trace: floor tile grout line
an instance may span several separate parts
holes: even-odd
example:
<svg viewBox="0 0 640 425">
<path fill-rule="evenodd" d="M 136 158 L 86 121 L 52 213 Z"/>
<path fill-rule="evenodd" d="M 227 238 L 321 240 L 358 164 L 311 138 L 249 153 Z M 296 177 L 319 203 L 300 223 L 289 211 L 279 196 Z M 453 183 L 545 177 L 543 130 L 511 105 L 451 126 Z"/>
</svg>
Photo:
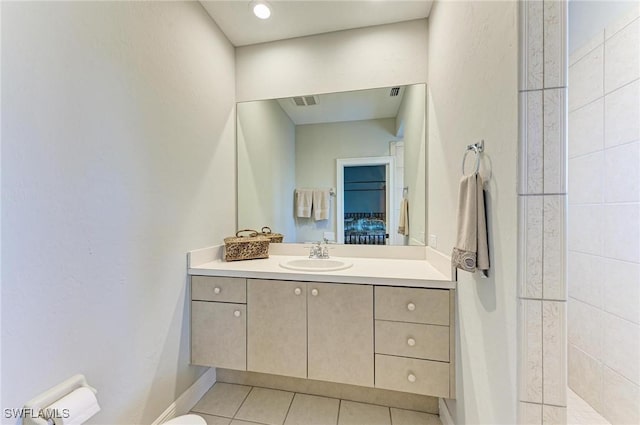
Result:
<svg viewBox="0 0 640 425">
<path fill-rule="evenodd" d="M 286 423 L 286 421 L 291 410 L 291 408 L 295 399 L 295 397 L 297 393 L 295 392 L 294 392 L 289 403 L 286 414 L 285 415 L 282 424 Z"/>
<path fill-rule="evenodd" d="M 258 425 L 268 425 L 261 422 L 249 421 L 251 420 L 237 419 L 233 418 L 232 421 L 233 422 L 235 420 Z"/>
<path fill-rule="evenodd" d="M 293 394 L 287 413 L 285 417 L 285 422 L 291 407 L 296 394 L 304 395 L 339 401 L 338 408 L 338 415 L 337 420 L 339 424 L 340 411 L 343 401 L 354 403 L 387 408 L 390 415 L 392 406 L 375 403 L 366 402 L 332 397 L 323 395 L 311 394 L 301 392 L 291 391 L 267 387 L 255 385 L 250 385 L 238 383 L 224 382 L 220 381 L 215 384 L 222 383 L 228 385 L 250 387 L 250 389 L 243 399 L 236 411 L 232 417 L 223 416 L 219 414 L 215 414 L 206 412 L 199 412 L 192 410 L 193 412 L 207 415 L 216 416 L 228 419 L 249 422 L 261 425 L 267 425 L 263 423 L 252 421 L 236 417 L 238 413 L 254 389 L 261 389 L 284 392 L 291 393 Z M 398 407 L 393 407 L 397 409 L 439 417 L 440 414 L 424 411 Z"/>
<path fill-rule="evenodd" d="M 304 395 L 324 398 L 331 399 L 335 399 L 350 402 L 370 405 L 382 407 L 393 407 L 391 406 L 381 404 L 363 401 L 333 397 L 324 395 L 321 395 L 296 391 L 292 391 L 256 385 L 253 386 L 253 388 L 258 388 L 276 391 L 288 392 L 291 393 Z M 398 407 L 392 406 L 395 408 L 434 415 L 439 416 L 436 414 L 431 412 L 409 409 Z M 232 384 L 235 385 L 244 385 L 242 384 Z M 248 384 L 244 386 L 249 386 Z"/>
<path fill-rule="evenodd" d="M 236 419 L 236 416 L 244 404 L 255 387 L 253 386 L 252 385 L 250 390 L 249 390 L 236 410 L 232 418 L 232 419 Z"/>
</svg>

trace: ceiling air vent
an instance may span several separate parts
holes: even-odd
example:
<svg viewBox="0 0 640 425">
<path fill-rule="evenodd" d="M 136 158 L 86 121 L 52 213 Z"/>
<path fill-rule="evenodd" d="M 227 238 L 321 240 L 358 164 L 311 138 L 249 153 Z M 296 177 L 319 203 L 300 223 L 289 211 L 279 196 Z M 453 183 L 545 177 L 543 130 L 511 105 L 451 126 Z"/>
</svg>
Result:
<svg viewBox="0 0 640 425">
<path fill-rule="evenodd" d="M 292 98 L 293 103 L 297 106 L 310 106 L 317 105 L 319 102 L 317 97 L 315 96 L 298 96 Z"/>
<path fill-rule="evenodd" d="M 398 96 L 400 91 L 400 87 L 392 87 L 390 91 L 390 97 L 394 97 Z"/>
</svg>

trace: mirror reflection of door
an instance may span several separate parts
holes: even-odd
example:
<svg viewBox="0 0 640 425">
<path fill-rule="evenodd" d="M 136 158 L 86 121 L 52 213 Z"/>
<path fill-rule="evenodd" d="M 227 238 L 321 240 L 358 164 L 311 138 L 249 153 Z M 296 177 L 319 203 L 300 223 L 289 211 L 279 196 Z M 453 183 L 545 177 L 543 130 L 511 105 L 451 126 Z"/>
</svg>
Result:
<svg viewBox="0 0 640 425">
<path fill-rule="evenodd" d="M 344 212 L 343 216 L 344 224 L 344 244 L 386 245 L 389 237 L 389 227 L 387 209 L 387 170 L 388 164 L 374 165 L 352 166 L 344 168 Z"/>
<path fill-rule="evenodd" d="M 338 243 L 351 244 L 386 245 L 392 242 L 389 238 L 391 229 L 395 220 L 395 212 L 392 206 L 393 196 L 395 160 L 393 156 L 383 156 L 379 157 L 347 158 L 337 159 L 337 197 L 336 201 L 337 231 Z"/>
</svg>

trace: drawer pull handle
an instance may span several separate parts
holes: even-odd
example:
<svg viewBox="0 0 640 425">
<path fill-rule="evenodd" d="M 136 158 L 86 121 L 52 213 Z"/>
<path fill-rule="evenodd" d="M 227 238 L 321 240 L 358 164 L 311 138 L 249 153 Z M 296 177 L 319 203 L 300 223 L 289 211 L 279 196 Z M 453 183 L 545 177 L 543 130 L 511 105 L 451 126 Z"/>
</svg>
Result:
<svg viewBox="0 0 640 425">
<path fill-rule="evenodd" d="M 416 307 L 414 303 L 410 302 L 411 303 L 408 303 L 407 307 L 408 311 L 414 311 Z"/>
<path fill-rule="evenodd" d="M 240 317 L 241 315 L 241 314 L 240 310 L 235 310 L 233 314 L 234 314 L 235 317 Z"/>
<path fill-rule="evenodd" d="M 302 292 L 300 288 L 295 288 L 294 293 L 296 295 L 301 295 L 301 291 Z"/>
<path fill-rule="evenodd" d="M 214 294 L 220 294 L 221 290 L 219 287 L 215 287 L 214 290 Z"/>
<path fill-rule="evenodd" d="M 410 373 L 407 377 L 407 379 L 410 383 L 414 383 L 416 381 L 416 377 L 415 375 Z"/>
<path fill-rule="evenodd" d="M 415 346 L 416 342 L 414 338 L 408 338 L 407 342 L 408 346 L 412 346 L 411 347 Z"/>
<path fill-rule="evenodd" d="M 314 288 L 311 292 L 312 296 L 316 296 L 320 293 L 319 292 L 318 290 Z"/>
</svg>

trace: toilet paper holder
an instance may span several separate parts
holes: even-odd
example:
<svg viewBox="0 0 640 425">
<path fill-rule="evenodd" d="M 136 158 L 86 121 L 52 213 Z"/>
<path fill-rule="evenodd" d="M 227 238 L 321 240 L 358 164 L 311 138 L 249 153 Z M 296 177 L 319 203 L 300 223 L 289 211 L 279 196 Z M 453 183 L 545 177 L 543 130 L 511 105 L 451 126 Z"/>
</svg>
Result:
<svg viewBox="0 0 640 425">
<path fill-rule="evenodd" d="M 64 397 L 77 389 L 84 387 L 90 390 L 97 395 L 97 390 L 89 385 L 84 375 L 77 374 L 44 392 L 24 404 L 23 419 L 23 425 L 49 425 L 53 422 L 44 417 L 46 413 L 46 408 L 58 400 Z"/>
</svg>

